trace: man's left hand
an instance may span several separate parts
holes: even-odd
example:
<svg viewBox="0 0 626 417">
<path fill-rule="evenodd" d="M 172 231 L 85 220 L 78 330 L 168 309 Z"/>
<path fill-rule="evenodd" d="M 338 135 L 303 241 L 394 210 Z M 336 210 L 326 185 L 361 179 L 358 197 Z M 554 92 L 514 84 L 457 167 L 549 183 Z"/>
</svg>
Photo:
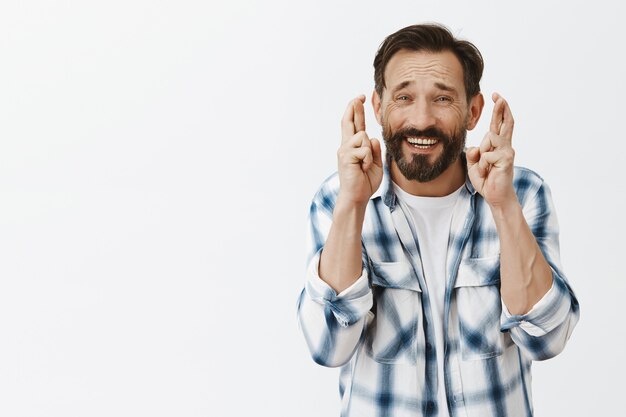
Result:
<svg viewBox="0 0 626 417">
<path fill-rule="evenodd" d="M 483 197 L 492 209 L 497 208 L 512 202 L 518 202 L 513 185 L 514 150 L 511 145 L 514 122 L 508 103 L 499 94 L 495 93 L 491 96 L 495 103 L 489 132 L 485 136 L 479 147 L 473 147 L 467 150 L 468 175 L 473 186 Z"/>
</svg>

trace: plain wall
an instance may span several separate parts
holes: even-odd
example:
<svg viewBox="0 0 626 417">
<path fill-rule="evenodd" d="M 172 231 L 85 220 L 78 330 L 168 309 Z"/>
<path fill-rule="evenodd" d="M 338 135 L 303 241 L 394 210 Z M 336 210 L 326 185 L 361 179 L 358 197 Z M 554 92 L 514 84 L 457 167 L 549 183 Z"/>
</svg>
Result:
<svg viewBox="0 0 626 417">
<path fill-rule="evenodd" d="M 581 319 L 565 351 L 555 359 L 534 365 L 534 402 L 537 416 L 615 415 L 621 408 L 626 333 L 620 319 L 624 291 L 624 121 L 624 5 L 617 1 L 506 2 L 362 1 L 105 1 L 63 1 L 0 2 L 0 416 L 41 416 L 326 416 L 339 414 L 337 370 L 318 367 L 310 358 L 296 322 L 296 299 L 304 282 L 306 217 L 309 203 L 320 182 L 335 170 L 341 116 L 349 99 L 361 93 L 372 95 L 373 55 L 385 36 L 408 24 L 437 21 L 478 45 L 487 63 L 481 89 L 488 95 L 497 90 L 509 101 L 516 123 L 513 139 L 517 164 L 538 171 L 551 187 L 560 222 L 562 262 L 581 303 Z M 487 129 L 493 104 L 488 100 L 479 126 L 468 135 L 468 145 L 477 145 Z M 366 109 L 369 136 L 381 137 L 369 105 Z"/>
</svg>

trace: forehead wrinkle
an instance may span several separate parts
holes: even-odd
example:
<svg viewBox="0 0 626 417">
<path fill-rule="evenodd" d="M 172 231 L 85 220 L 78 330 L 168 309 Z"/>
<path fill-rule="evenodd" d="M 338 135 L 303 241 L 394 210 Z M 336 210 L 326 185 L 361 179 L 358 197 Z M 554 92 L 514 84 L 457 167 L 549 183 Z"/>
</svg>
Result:
<svg viewBox="0 0 626 417">
<path fill-rule="evenodd" d="M 414 84 L 416 80 L 423 78 L 431 79 L 435 83 L 449 85 L 451 81 L 454 77 L 451 71 L 444 66 L 437 63 L 432 63 L 434 64 L 426 65 L 413 64 L 405 65 L 396 74 L 400 84 L 404 84 L 409 80 L 409 84 Z"/>
<path fill-rule="evenodd" d="M 435 74 L 441 76 L 452 76 L 452 71 L 446 66 L 434 60 L 430 62 L 426 63 L 421 63 L 410 60 L 414 62 L 405 62 L 403 66 L 399 71 L 398 75 L 402 77 L 409 75 L 414 73 L 427 75 L 428 74 Z"/>
<path fill-rule="evenodd" d="M 438 82 L 449 86 L 453 86 L 459 83 L 463 83 L 463 78 L 462 69 L 460 63 L 456 62 L 457 65 L 446 65 L 442 60 L 442 56 L 438 54 L 434 56 L 425 56 L 422 54 L 414 55 L 400 52 L 391 59 L 387 68 L 390 71 L 385 75 L 395 79 L 394 85 L 399 85 L 407 81 L 413 81 L 422 78 L 430 79 L 434 83 Z"/>
</svg>

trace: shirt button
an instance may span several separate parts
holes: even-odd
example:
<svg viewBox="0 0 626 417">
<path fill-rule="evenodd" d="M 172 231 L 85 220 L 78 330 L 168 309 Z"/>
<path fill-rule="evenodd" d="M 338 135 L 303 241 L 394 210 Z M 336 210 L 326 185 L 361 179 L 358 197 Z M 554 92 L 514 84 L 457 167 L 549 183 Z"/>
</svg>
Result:
<svg viewBox="0 0 626 417">
<path fill-rule="evenodd" d="M 429 400 L 426 404 L 426 410 L 429 412 L 433 411 L 435 405 L 433 401 Z"/>
</svg>

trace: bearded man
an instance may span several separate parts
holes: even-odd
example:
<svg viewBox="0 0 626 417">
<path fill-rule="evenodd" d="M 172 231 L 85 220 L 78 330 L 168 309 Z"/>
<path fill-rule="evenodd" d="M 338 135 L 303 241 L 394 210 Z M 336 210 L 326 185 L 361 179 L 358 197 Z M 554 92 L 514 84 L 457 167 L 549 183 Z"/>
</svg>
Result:
<svg viewBox="0 0 626 417">
<path fill-rule="evenodd" d="M 483 69 L 482 55 L 472 43 L 455 38 L 444 26 L 430 24 L 409 26 L 385 38 L 374 59 L 375 87 L 371 102 L 387 148 L 384 165 L 379 140 L 369 138 L 365 131 L 364 110 L 365 95 L 350 101 L 342 120 L 342 141 L 338 153 L 338 172 L 325 181 L 314 198 L 310 210 L 310 257 L 307 280 L 298 303 L 298 319 L 314 361 L 327 367 L 341 367 L 339 382 L 343 416 L 431 416 L 474 417 L 532 416 L 531 362 L 553 357 L 562 351 L 579 317 L 579 306 L 560 264 L 557 222 L 549 189 L 541 177 L 530 170 L 514 166 L 513 119 L 508 103 L 498 94 L 492 94 L 494 106 L 489 129 L 479 147 L 465 149 L 466 131 L 475 128 L 485 103 L 479 85 Z"/>
</svg>

